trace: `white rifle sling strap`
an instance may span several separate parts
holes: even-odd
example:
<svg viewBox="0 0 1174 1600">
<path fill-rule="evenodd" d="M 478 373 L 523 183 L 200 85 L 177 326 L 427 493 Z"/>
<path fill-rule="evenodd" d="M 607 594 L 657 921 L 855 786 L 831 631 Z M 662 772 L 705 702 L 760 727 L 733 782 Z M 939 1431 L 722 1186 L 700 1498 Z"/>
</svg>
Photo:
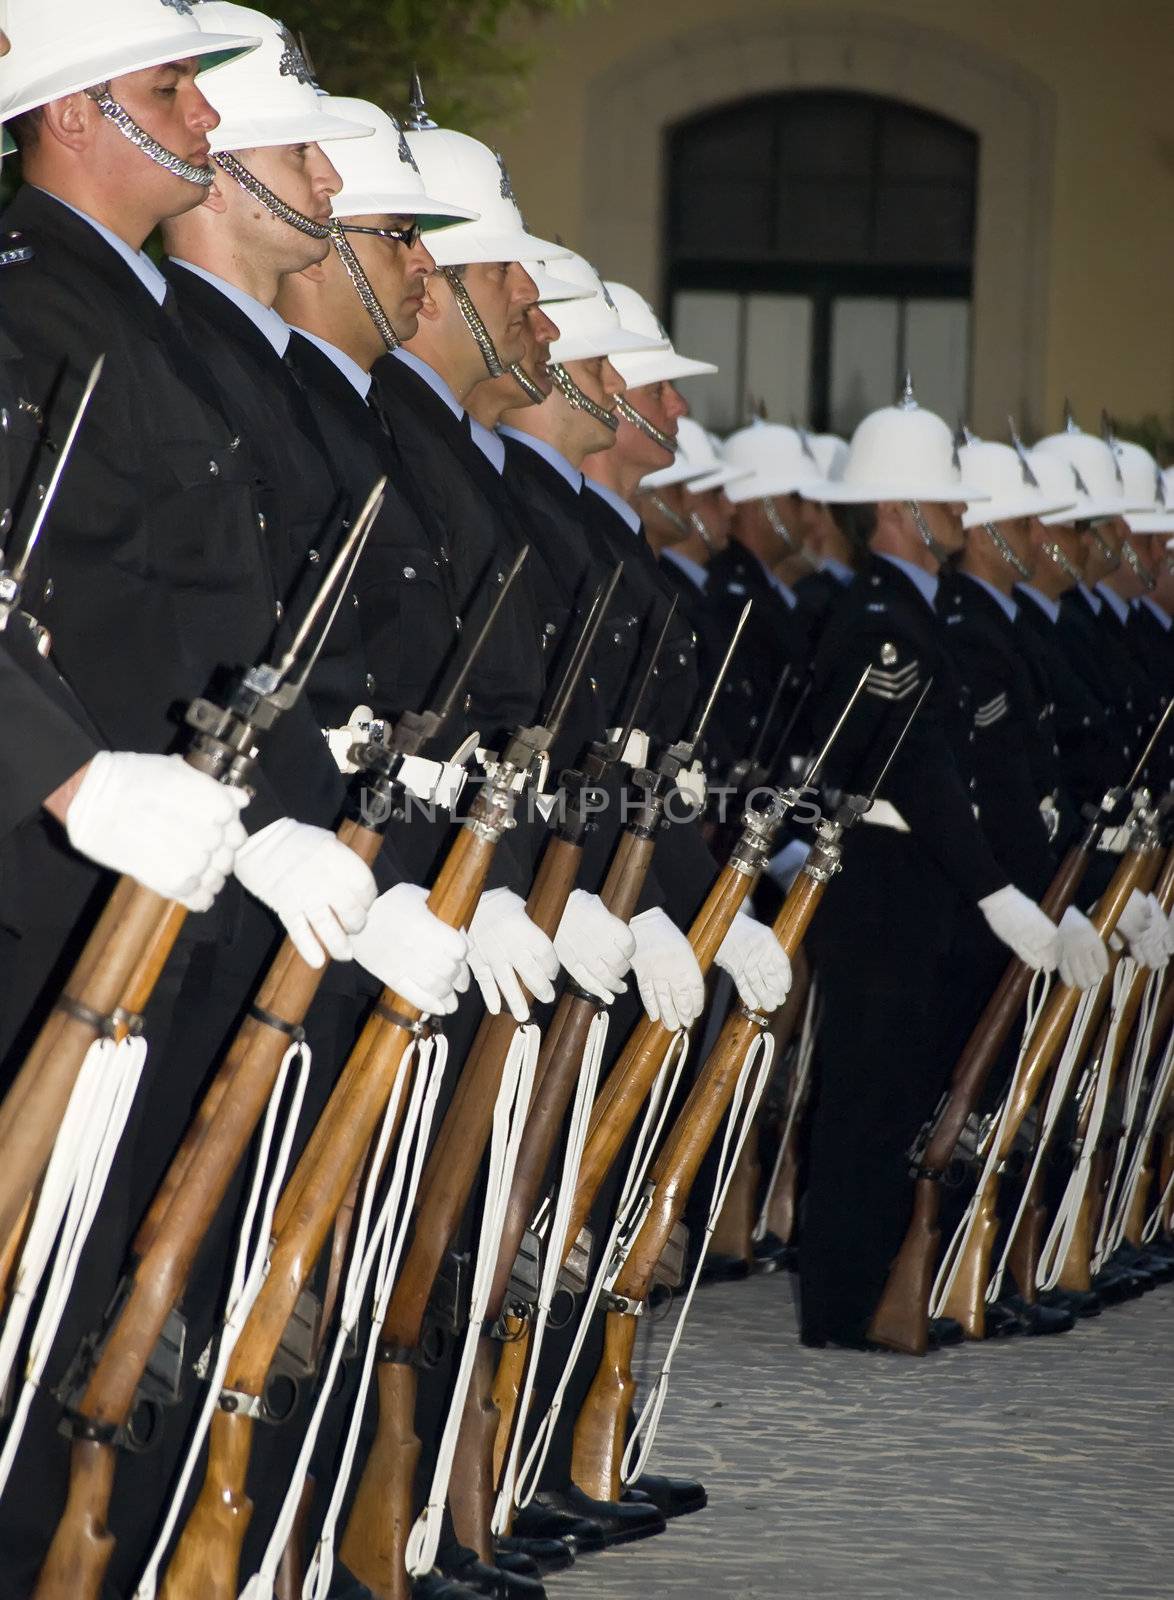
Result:
<svg viewBox="0 0 1174 1600">
<path fill-rule="evenodd" d="M 528 1504 L 537 1490 L 564 1399 L 590 1329 L 591 1320 L 602 1293 L 615 1278 L 627 1254 L 620 1240 L 632 1240 L 649 1205 L 644 1192 L 644 1181 L 659 1141 L 689 1054 L 689 1036 L 685 1030 L 675 1032 L 652 1089 L 626 1175 L 614 1220 L 600 1255 L 596 1274 L 587 1292 L 575 1338 L 550 1403 L 519 1471 L 514 1504 L 521 1508 Z M 517 1427 L 522 1428 L 524 1420 L 519 1410 Z"/>
<path fill-rule="evenodd" d="M 1128 1214 L 1128 1205 L 1140 1176 L 1140 1160 L 1131 1159 L 1126 1177 L 1127 1159 L 1131 1153 L 1132 1135 L 1141 1110 L 1146 1070 L 1151 1051 L 1164 975 L 1161 968 L 1149 972 L 1139 1009 L 1124 1097 L 1123 1129 L 1117 1144 L 1112 1174 L 1106 1191 L 1096 1243 L 1091 1262 L 1091 1270 L 1096 1273 L 1122 1242 Z M 1132 1151 L 1135 1159 L 1143 1153 L 1144 1146 L 1139 1142 Z"/>
<path fill-rule="evenodd" d="M 818 980 L 813 976 L 809 987 L 794 1065 L 786 1118 L 767 1189 L 751 1237 L 754 1243 L 762 1242 L 769 1231 L 769 1215 L 784 1163 L 793 1136 L 812 1068 L 819 1017 Z"/>
<path fill-rule="evenodd" d="M 538 1362 L 564 1256 L 571 1211 L 609 1027 L 609 1013 L 603 1009 L 593 1016 L 585 1044 L 572 1107 L 562 1167 L 554 1205 L 550 1211 L 535 1313 L 532 1322 L 526 1368 L 492 1519 L 492 1532 L 499 1537 L 509 1532 L 513 1495 L 523 1434 L 522 1421 L 528 1413 L 538 1370 Z"/>
<path fill-rule="evenodd" d="M 132 1600 L 153 1600 L 157 1593 L 159 1574 L 181 1514 L 188 1486 L 201 1458 L 203 1445 L 219 1402 L 222 1384 L 235 1342 L 263 1284 L 267 1271 L 272 1221 L 285 1176 L 312 1059 L 310 1047 L 301 1039 L 287 1048 L 266 1108 L 232 1272 L 223 1327 L 213 1341 L 215 1348 L 204 1397 L 160 1531 Z"/>
<path fill-rule="evenodd" d="M 667 1395 L 672 1365 L 702 1273 L 708 1249 L 772 1068 L 775 1050 L 774 1036 L 764 1028 L 751 1042 L 741 1068 L 726 1121 L 715 1184 L 698 1255 L 678 1317 L 655 1382 L 633 1428 L 621 1465 L 621 1480 L 628 1487 L 643 1473 L 652 1451 Z"/>
<path fill-rule="evenodd" d="M 1042 1248 L 1037 1277 L 1037 1287 L 1046 1291 L 1057 1286 L 1077 1228 L 1082 1204 L 1090 1178 L 1093 1158 L 1099 1142 L 1109 1095 L 1108 1063 L 1115 1055 L 1122 1018 L 1123 1003 L 1137 970 L 1132 958 L 1127 955 L 1121 958 L 1114 973 L 1108 1032 L 1095 1073 L 1089 1119 L 1078 1157 L 1053 1220 L 1052 1227 Z"/>
<path fill-rule="evenodd" d="M 1046 974 L 1035 972 L 1029 988 L 1026 1017 L 1015 1072 L 1001 1108 L 996 1127 L 993 1131 L 985 1162 L 974 1193 L 945 1253 L 931 1292 L 929 1314 L 932 1319 L 941 1315 L 965 1256 L 969 1240 L 978 1220 L 980 1203 L 985 1191 L 992 1181 L 1000 1165 L 999 1150 L 1010 1114 L 1014 1091 L 1023 1068 L 1024 1058 L 1041 1014 L 1049 986 Z"/>
<path fill-rule="evenodd" d="M 87 1051 L 50 1158 L 15 1279 L 11 1301 L 0 1340 L 0 1393 L 6 1388 L 16 1362 L 34 1300 L 48 1269 L 46 1290 L 26 1355 L 24 1379 L 0 1456 L 0 1495 L 7 1485 L 31 1407 L 65 1311 L 76 1274 L 142 1074 L 147 1054 L 146 1039 L 129 1035 L 117 1043 L 107 1038 L 96 1040 Z"/>
<path fill-rule="evenodd" d="M 404 1115 L 392 1170 L 385 1187 L 381 1184 L 406 1077 L 412 1063 L 413 1050 L 404 1050 L 373 1148 L 352 1233 L 350 1257 L 342 1293 L 339 1320 L 324 1373 L 320 1374 L 314 1408 L 301 1444 L 282 1506 L 259 1568 L 242 1590 L 242 1600 L 270 1600 L 275 1592 L 278 1570 L 292 1533 L 310 1464 L 352 1331 L 357 1326 L 368 1286 L 374 1272 L 393 1274 L 397 1271 L 447 1054 L 447 1043 L 440 1037 L 420 1042 L 415 1054 L 416 1070 Z M 321 1559 L 321 1539 L 305 1583 L 305 1593 L 316 1594 L 320 1571 L 325 1570 L 324 1595 L 333 1569 L 333 1547 L 330 1543 Z"/>
<path fill-rule="evenodd" d="M 429 1572 L 435 1564 L 448 1488 L 466 1399 L 496 1265 L 498 1249 L 530 1100 L 541 1040 L 541 1029 L 529 1022 L 515 1030 L 495 1102 L 486 1193 L 471 1293 L 468 1325 L 427 1501 L 409 1535 L 405 1558 L 408 1573 L 416 1578 Z"/>
</svg>

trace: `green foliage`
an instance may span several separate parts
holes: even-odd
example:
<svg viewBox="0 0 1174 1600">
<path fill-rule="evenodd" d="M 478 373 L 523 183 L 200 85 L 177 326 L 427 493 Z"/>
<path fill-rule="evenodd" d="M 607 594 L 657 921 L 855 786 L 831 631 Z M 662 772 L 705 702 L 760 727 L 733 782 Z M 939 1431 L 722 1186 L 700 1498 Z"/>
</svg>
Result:
<svg viewBox="0 0 1174 1600">
<path fill-rule="evenodd" d="M 419 70 L 430 115 L 439 123 L 469 132 L 496 127 L 519 112 L 525 101 L 526 81 L 539 56 L 527 40 L 546 17 L 569 17 L 583 13 L 593 0 L 280 0 L 281 19 L 304 39 L 317 77 L 329 92 L 367 98 L 400 115 L 406 111 L 408 81 L 414 66 Z"/>
<path fill-rule="evenodd" d="M 1151 412 L 1135 422 L 1124 422 L 1114 418 L 1114 428 L 1119 437 L 1140 444 L 1154 455 L 1163 467 L 1174 464 L 1174 416 L 1163 418 Z"/>
</svg>

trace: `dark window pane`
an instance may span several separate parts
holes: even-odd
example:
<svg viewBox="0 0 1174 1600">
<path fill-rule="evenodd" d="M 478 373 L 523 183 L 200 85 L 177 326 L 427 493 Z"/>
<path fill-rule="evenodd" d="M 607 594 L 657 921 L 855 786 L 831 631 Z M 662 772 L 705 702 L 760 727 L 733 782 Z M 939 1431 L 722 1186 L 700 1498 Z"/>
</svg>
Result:
<svg viewBox="0 0 1174 1600">
<path fill-rule="evenodd" d="M 890 180 L 879 190 L 875 258 L 879 261 L 968 268 L 972 255 L 973 201 L 971 194 L 944 183 L 925 183 Z"/>
<path fill-rule="evenodd" d="M 865 178 L 847 178 L 834 180 L 791 177 L 780 188 L 776 221 L 777 254 L 785 260 L 805 263 L 871 259 L 872 206 L 871 187 Z"/>
<path fill-rule="evenodd" d="M 673 247 L 675 255 L 693 259 L 761 259 L 772 253 L 770 234 L 771 205 L 769 188 L 759 179 L 749 177 L 699 182 L 681 194 L 674 216 Z"/>
<path fill-rule="evenodd" d="M 780 110 L 780 160 L 785 171 L 809 176 L 828 175 L 867 176 L 872 168 L 876 115 L 872 101 L 865 97 L 809 95 L 800 94 L 784 102 Z"/>
<path fill-rule="evenodd" d="M 881 121 L 879 147 L 881 176 L 942 178 L 965 188 L 973 187 L 977 141 L 974 135 L 955 125 L 935 117 L 901 108 L 894 108 L 885 112 Z"/>
</svg>

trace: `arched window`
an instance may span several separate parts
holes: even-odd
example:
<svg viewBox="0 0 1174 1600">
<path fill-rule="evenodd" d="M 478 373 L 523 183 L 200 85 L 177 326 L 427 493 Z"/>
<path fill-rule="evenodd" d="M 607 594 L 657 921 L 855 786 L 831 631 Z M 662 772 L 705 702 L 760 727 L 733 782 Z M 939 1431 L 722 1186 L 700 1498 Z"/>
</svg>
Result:
<svg viewBox="0 0 1174 1600">
<path fill-rule="evenodd" d="M 897 101 L 856 93 L 793 91 L 746 101 L 679 122 L 668 134 L 665 295 L 672 330 L 681 350 L 719 362 L 721 374 L 688 387 L 695 416 L 713 428 L 728 429 L 745 421 L 751 404 L 761 403 L 774 421 L 799 420 L 848 435 L 864 413 L 892 400 L 905 367 L 912 369 L 919 399 L 953 421 L 968 410 L 969 344 L 978 139 L 955 123 Z"/>
</svg>

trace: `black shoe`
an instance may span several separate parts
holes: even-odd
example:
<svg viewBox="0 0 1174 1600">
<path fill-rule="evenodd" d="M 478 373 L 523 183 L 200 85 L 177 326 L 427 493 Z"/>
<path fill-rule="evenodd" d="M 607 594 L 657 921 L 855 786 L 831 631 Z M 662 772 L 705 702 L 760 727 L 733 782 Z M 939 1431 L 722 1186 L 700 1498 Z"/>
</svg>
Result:
<svg viewBox="0 0 1174 1600">
<path fill-rule="evenodd" d="M 1151 1285 L 1150 1281 L 1131 1269 L 1115 1263 L 1109 1263 L 1092 1279 L 1092 1286 L 1105 1304 L 1115 1304 L 1142 1296 Z"/>
<path fill-rule="evenodd" d="M 513 1538 L 525 1540 L 555 1540 L 572 1542 L 576 1554 L 594 1553 L 603 1550 L 607 1543 L 603 1529 L 596 1521 L 581 1515 L 574 1515 L 544 1500 L 536 1499 L 525 1507 L 516 1511 L 513 1521 Z"/>
<path fill-rule="evenodd" d="M 701 1284 L 744 1280 L 749 1276 L 750 1270 L 749 1265 L 743 1258 L 711 1251 L 707 1254 L 700 1278 Z"/>
<path fill-rule="evenodd" d="M 1122 1244 L 1114 1256 L 1114 1261 L 1121 1259 L 1130 1270 L 1139 1270 L 1151 1276 L 1157 1284 L 1174 1280 L 1174 1260 L 1147 1247 L 1139 1249 L 1127 1244 Z"/>
<path fill-rule="evenodd" d="M 541 1578 L 538 1564 L 531 1554 L 523 1550 L 503 1550 L 498 1547 L 495 1540 L 492 1565 L 509 1574 L 531 1578 Z"/>
<path fill-rule="evenodd" d="M 1071 1311 L 1075 1317 L 1083 1319 L 1099 1315 L 1102 1309 L 1101 1296 L 1095 1290 L 1065 1290 L 1057 1288 L 1052 1290 L 1040 1292 L 1037 1297 L 1037 1304 L 1047 1307 L 1054 1307 Z"/>
<path fill-rule="evenodd" d="M 928 1337 L 929 1349 L 934 1350 L 950 1345 L 962 1344 L 964 1337 L 964 1331 L 960 1322 L 950 1317 L 931 1318 L 928 1325 Z"/>
<path fill-rule="evenodd" d="M 754 1259 L 753 1269 L 756 1273 L 765 1274 L 781 1271 L 791 1270 L 797 1263 L 797 1251 L 794 1246 L 784 1243 L 776 1234 L 768 1232 L 761 1241 L 754 1242 L 752 1247 Z"/>
<path fill-rule="evenodd" d="M 1028 1303 L 1017 1293 L 1004 1294 L 998 1303 L 1012 1311 L 1019 1319 L 1021 1332 L 1028 1336 L 1045 1336 L 1070 1331 L 1075 1325 L 1075 1314 L 1071 1308 Z"/>
<path fill-rule="evenodd" d="M 985 1336 L 987 1340 L 1014 1336 L 1025 1332 L 1024 1323 L 1004 1300 L 986 1304 L 984 1312 Z"/>
<path fill-rule="evenodd" d="M 479 1600 L 478 1592 L 463 1585 L 434 1570 L 425 1576 L 413 1579 L 411 1585 L 412 1600 Z M 340 1600 L 374 1600 L 373 1592 L 362 1585 L 357 1585 L 354 1589 L 344 1590 Z"/>
<path fill-rule="evenodd" d="M 488 1600 L 546 1600 L 546 1592 L 540 1578 L 521 1575 L 481 1561 L 471 1549 L 457 1545 L 444 1552 L 444 1574 Z"/>
<path fill-rule="evenodd" d="M 659 1510 L 666 1521 L 704 1509 L 708 1502 L 706 1490 L 700 1482 L 650 1474 L 642 1474 L 622 1497 L 626 1503 L 649 1503 Z"/>
<path fill-rule="evenodd" d="M 576 1486 L 572 1485 L 566 1490 L 543 1492 L 540 1498 L 543 1502 L 578 1516 L 584 1516 L 601 1526 L 606 1547 L 611 1547 L 648 1538 L 665 1530 L 666 1522 L 661 1512 L 649 1504 L 602 1501 L 592 1499 Z"/>
<path fill-rule="evenodd" d="M 495 1563 L 510 1570 L 506 1556 L 525 1556 L 539 1573 L 564 1570 L 573 1564 L 577 1552 L 574 1538 L 523 1538 L 516 1536 L 502 1536 L 494 1540 Z"/>
</svg>

